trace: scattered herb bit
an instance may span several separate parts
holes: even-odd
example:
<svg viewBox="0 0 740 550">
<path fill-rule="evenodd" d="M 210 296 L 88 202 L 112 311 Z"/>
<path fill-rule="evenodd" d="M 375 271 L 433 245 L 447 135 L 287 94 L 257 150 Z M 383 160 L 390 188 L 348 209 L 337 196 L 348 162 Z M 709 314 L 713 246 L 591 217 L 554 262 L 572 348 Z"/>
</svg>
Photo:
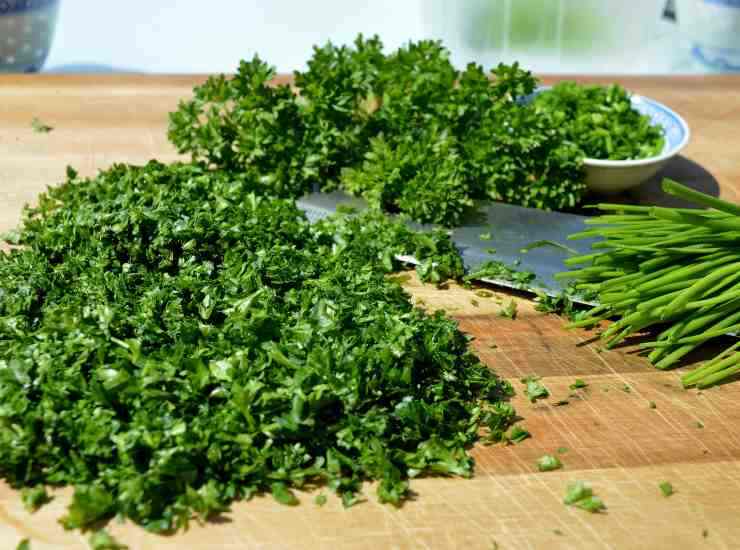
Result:
<svg viewBox="0 0 740 550">
<path fill-rule="evenodd" d="M 485 251 L 488 254 L 493 255 L 497 254 L 497 250 L 496 248 L 488 247 L 490 248 L 486 248 Z"/>
<path fill-rule="evenodd" d="M 600 512 L 606 509 L 605 503 L 598 497 L 593 495 L 592 489 L 585 483 L 581 481 L 577 481 L 569 484 L 564 501 L 565 505 L 570 505 L 578 507 L 592 513 Z"/>
<path fill-rule="evenodd" d="M 702 536 L 703 538 L 707 538 L 709 534 L 708 529 L 704 528 L 702 532 Z"/>
<path fill-rule="evenodd" d="M 16 547 L 16 550 L 31 550 L 31 546 L 29 538 L 25 538 L 20 541 Z"/>
<path fill-rule="evenodd" d="M 490 232 L 486 232 L 488 233 L 483 233 L 479 235 L 479 239 L 482 241 L 490 241 L 492 238 L 492 236 Z"/>
<path fill-rule="evenodd" d="M 524 393 L 529 399 L 532 404 L 539 399 L 543 399 L 549 396 L 550 392 L 540 381 L 540 377 L 535 375 L 527 376 L 521 379 L 521 383 L 525 384 Z"/>
<path fill-rule="evenodd" d="M 656 403 L 655 402 L 651 400 L 650 402 L 649 400 L 649 408 L 652 409 L 656 409 L 657 407 Z"/>
<path fill-rule="evenodd" d="M 549 390 L 540 382 L 541 378 L 535 375 L 531 375 L 521 379 L 521 382 L 526 385 L 524 392 L 528 399 L 533 403 L 540 399 L 548 397 L 550 395 Z"/>
<path fill-rule="evenodd" d="M 549 240 L 540 240 L 529 244 L 524 247 L 520 249 L 520 253 L 525 254 L 532 250 L 544 247 L 551 247 L 559 249 L 575 255 L 579 252 L 567 246 L 557 242 Z"/>
<path fill-rule="evenodd" d="M 623 384 L 622 388 L 621 388 L 623 392 L 627 393 L 631 393 L 631 388 L 627 383 Z"/>
<path fill-rule="evenodd" d="M 562 123 L 570 139 L 577 144 L 585 157 L 597 159 L 621 160 L 647 158 L 659 155 L 663 148 L 665 142 L 660 125 L 653 125 L 649 117 L 640 113 L 632 106 L 629 93 L 619 85 L 599 86 L 585 86 L 569 81 L 564 81 L 541 93 L 534 99 L 534 103 L 545 113 L 553 113 Z"/>
<path fill-rule="evenodd" d="M 327 497 L 324 493 L 317 495 L 314 500 L 316 505 L 321 506 L 325 505 L 327 502 Z"/>
<path fill-rule="evenodd" d="M 566 399 L 561 399 L 552 404 L 557 407 L 560 406 L 564 406 L 569 404 L 569 401 Z"/>
<path fill-rule="evenodd" d="M 569 385 L 569 389 L 574 390 L 586 388 L 588 385 L 584 380 L 576 378 L 573 384 Z"/>
<path fill-rule="evenodd" d="M 490 298 L 494 296 L 494 293 L 490 291 L 481 289 L 479 289 L 475 291 L 475 295 L 482 298 Z"/>
<path fill-rule="evenodd" d="M 31 122 L 31 126 L 34 132 L 39 133 L 48 133 L 52 131 L 53 127 L 45 124 L 39 119 L 36 117 L 34 117 Z"/>
<path fill-rule="evenodd" d="M 51 497 L 48 494 L 44 485 L 40 485 L 33 487 L 27 487 L 22 489 L 21 496 L 25 509 L 31 513 L 35 512 L 45 504 L 51 501 Z"/>
<path fill-rule="evenodd" d="M 576 481 L 568 485 L 564 503 L 568 505 L 571 505 L 578 501 L 592 496 L 593 492 L 589 485 L 581 481 Z"/>
<path fill-rule="evenodd" d="M 560 454 L 564 454 L 568 452 L 568 449 L 565 447 L 559 447 L 557 450 L 558 453 Z"/>
<path fill-rule="evenodd" d="M 491 349 L 498 349 L 498 345 L 494 342 L 491 342 L 488 347 Z"/>
<path fill-rule="evenodd" d="M 534 273 L 526 271 L 519 271 L 517 265 L 508 265 L 499 261 L 489 260 L 480 265 L 477 270 L 470 273 L 463 278 L 464 282 L 469 283 L 476 280 L 488 280 L 508 282 L 518 289 L 527 289 L 535 279 Z"/>
<path fill-rule="evenodd" d="M 503 308 L 499 312 L 500 316 L 508 319 L 515 320 L 517 316 L 518 308 L 517 302 L 511 299 L 509 303 Z"/>
<path fill-rule="evenodd" d="M 704 423 L 701 421 L 697 421 L 696 423 L 696 427 L 700 429 L 703 429 L 704 427 Z"/>
<path fill-rule="evenodd" d="M 537 466 L 540 472 L 544 472 L 556 470 L 562 467 L 562 462 L 555 456 L 546 454 L 541 457 L 537 460 Z"/>
<path fill-rule="evenodd" d="M 557 529 L 554 529 L 553 532 L 554 534 L 559 536 L 563 536 L 564 534 L 561 530 Z"/>
<path fill-rule="evenodd" d="M 530 432 L 525 429 L 520 427 L 521 426 L 515 425 L 511 430 L 507 438 L 508 441 L 514 443 L 520 443 L 531 436 Z"/>
<path fill-rule="evenodd" d="M 672 495 L 674 492 L 673 486 L 670 482 L 664 481 L 659 484 L 659 487 L 664 497 L 668 497 Z"/>
<path fill-rule="evenodd" d="M 471 305 L 474 307 L 479 307 L 479 301 L 473 298 L 470 301 Z"/>
<path fill-rule="evenodd" d="M 93 532 L 89 539 L 89 543 L 91 550 L 128 550 L 128 546 L 120 543 L 105 530 L 101 529 Z"/>
</svg>

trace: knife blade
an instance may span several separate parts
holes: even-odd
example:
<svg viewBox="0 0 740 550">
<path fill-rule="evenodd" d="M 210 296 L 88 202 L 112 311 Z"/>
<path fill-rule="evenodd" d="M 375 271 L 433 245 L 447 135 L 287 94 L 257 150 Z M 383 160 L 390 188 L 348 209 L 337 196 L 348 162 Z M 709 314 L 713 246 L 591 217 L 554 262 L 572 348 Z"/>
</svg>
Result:
<svg viewBox="0 0 740 550">
<path fill-rule="evenodd" d="M 555 274 L 566 270 L 563 261 L 573 253 L 588 254 L 594 240 L 566 241 L 569 235 L 583 230 L 586 216 L 557 212 L 551 212 L 496 202 L 479 202 L 460 226 L 450 230 L 452 239 L 461 254 L 466 272 L 473 273 L 489 260 L 500 261 L 510 265 L 516 264 L 517 270 L 534 272 L 536 279 L 523 290 L 514 283 L 501 279 L 482 277 L 481 281 L 508 288 L 543 293 L 553 296 L 564 290 L 564 283 L 554 278 Z M 348 206 L 360 211 L 368 207 L 363 199 L 338 191 L 328 193 L 316 192 L 308 194 L 297 201 L 298 207 L 304 211 L 311 222 L 333 215 L 340 205 Z M 532 243 L 552 242 L 566 245 L 572 252 L 556 246 L 540 246 L 527 250 Z M 427 231 L 438 226 L 408 222 L 409 227 L 416 230 Z M 398 256 L 398 260 L 413 264 L 419 264 L 412 256 Z M 586 304 L 590 302 L 574 297 L 574 301 Z"/>
</svg>

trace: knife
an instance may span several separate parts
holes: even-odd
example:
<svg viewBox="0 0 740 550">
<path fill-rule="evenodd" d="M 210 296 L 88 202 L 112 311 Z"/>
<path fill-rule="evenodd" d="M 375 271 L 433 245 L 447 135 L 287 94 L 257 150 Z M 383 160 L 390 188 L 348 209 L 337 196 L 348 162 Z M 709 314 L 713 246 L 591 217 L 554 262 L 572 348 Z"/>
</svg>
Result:
<svg viewBox="0 0 740 550">
<path fill-rule="evenodd" d="M 467 273 L 473 273 L 487 261 L 494 260 L 503 262 L 521 271 L 529 271 L 535 274 L 535 280 L 524 288 L 515 283 L 501 279 L 482 278 L 479 280 L 498 286 L 554 296 L 564 289 L 564 283 L 554 278 L 554 274 L 567 270 L 563 262 L 569 255 L 590 253 L 594 238 L 567 242 L 569 235 L 583 230 L 586 216 L 528 208 L 497 202 L 479 202 L 460 226 L 451 230 L 451 238 L 460 252 Z M 338 191 L 328 193 L 316 192 L 306 195 L 297 201 L 298 207 L 306 213 L 308 219 L 312 222 L 334 214 L 339 205 L 348 206 L 360 211 L 367 208 L 367 204 L 363 199 Z M 407 222 L 408 226 L 415 230 L 428 231 L 439 226 Z M 418 260 L 410 256 L 398 256 L 399 261 L 418 265 Z M 575 302 L 592 305 L 587 301 L 573 297 Z M 550 244 L 555 243 L 564 245 L 568 248 Z"/>
</svg>

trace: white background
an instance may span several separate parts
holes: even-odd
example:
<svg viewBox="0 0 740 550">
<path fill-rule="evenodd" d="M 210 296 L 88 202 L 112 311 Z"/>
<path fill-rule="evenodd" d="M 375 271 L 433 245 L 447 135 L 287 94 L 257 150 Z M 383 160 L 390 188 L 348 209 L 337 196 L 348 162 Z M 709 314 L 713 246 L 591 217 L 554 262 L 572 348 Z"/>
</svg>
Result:
<svg viewBox="0 0 740 550">
<path fill-rule="evenodd" d="M 257 53 L 281 72 L 303 68 L 314 44 L 350 42 L 359 33 L 380 35 L 389 51 L 410 40 L 425 38 L 445 38 L 445 44 L 453 48 L 453 61 L 459 65 L 472 60 L 443 36 L 445 24 L 452 29 L 453 23 L 438 20 L 432 30 L 427 24 L 430 4 L 448 2 L 454 7 L 463 0 L 81 0 L 62 0 L 55 38 L 44 70 L 55 72 L 85 72 L 132 71 L 170 73 L 199 73 L 232 72 L 240 60 Z M 623 62 L 605 68 L 599 59 L 591 59 L 586 55 L 577 67 L 565 68 L 549 61 L 540 65 L 528 63 L 528 67 L 540 72 L 559 71 L 640 73 L 701 72 L 705 69 L 691 64 L 690 56 L 676 45 L 674 37 L 667 35 L 636 56 L 626 56 Z M 620 0 L 639 6 L 643 0 Z M 640 10 L 636 10 L 635 17 L 641 17 Z M 479 60 L 488 66 L 490 60 Z"/>
</svg>

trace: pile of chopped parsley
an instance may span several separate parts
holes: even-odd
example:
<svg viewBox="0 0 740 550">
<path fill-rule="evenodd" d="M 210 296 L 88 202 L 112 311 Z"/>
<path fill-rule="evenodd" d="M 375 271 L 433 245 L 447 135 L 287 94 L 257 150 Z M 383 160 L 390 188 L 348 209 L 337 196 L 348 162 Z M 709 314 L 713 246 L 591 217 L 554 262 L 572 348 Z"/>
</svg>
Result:
<svg viewBox="0 0 740 550">
<path fill-rule="evenodd" d="M 350 506 L 359 498 L 363 480 L 377 480 L 378 499 L 397 505 L 409 495 L 409 478 L 430 474 L 470 476 L 474 462 L 465 450 L 483 434 L 490 440 L 502 439 L 515 414 L 506 401 L 512 390 L 469 351 L 467 337 L 442 313 L 429 315 L 413 307 L 401 286 L 385 275 L 400 268 L 393 254 L 411 253 L 434 264 L 426 271 L 445 270 L 439 277 L 460 276 L 459 259 L 446 233 L 417 234 L 379 214 L 340 215 L 311 225 L 292 200 L 260 196 L 264 185 L 250 173 L 238 177 L 195 164 L 166 165 L 153 161 L 144 166 L 117 165 L 87 181 L 69 169 L 68 181 L 42 195 L 36 207 L 26 209 L 12 252 L 0 252 L 0 475 L 16 487 L 34 488 L 24 494 L 42 494 L 41 485 L 74 485 L 74 498 L 62 522 L 66 528 L 85 528 L 117 514 L 158 533 L 184 527 L 193 516 L 203 519 L 227 509 L 231 502 L 265 491 L 287 505 L 298 502 L 291 488 L 324 485 Z"/>
</svg>

